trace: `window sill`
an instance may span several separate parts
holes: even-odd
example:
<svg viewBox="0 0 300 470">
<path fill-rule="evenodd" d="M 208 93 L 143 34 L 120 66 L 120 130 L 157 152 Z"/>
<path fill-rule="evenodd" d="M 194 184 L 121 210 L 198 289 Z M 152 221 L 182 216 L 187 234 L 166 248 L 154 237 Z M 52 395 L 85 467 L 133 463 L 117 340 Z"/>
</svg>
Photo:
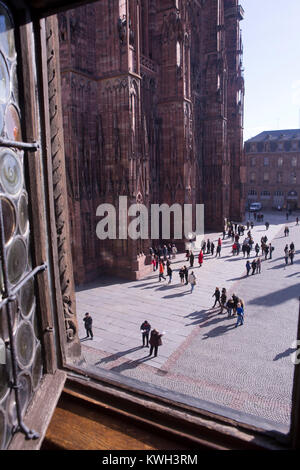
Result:
<svg viewBox="0 0 300 470">
<path fill-rule="evenodd" d="M 29 429 L 33 429 L 39 433 L 39 439 L 27 440 L 21 432 L 16 433 L 12 439 L 8 447 L 8 450 L 39 450 L 54 412 L 64 386 L 66 378 L 66 372 L 58 370 L 53 374 L 46 374 L 42 379 L 41 383 L 28 408 L 24 418 L 24 423 Z"/>
<path fill-rule="evenodd" d="M 170 400 L 132 389 L 123 384 L 117 384 L 105 379 L 92 377 L 88 379 L 77 377 L 71 371 L 64 390 L 64 398 L 71 402 L 75 402 L 89 410 L 93 409 L 98 416 L 97 420 L 101 421 L 101 415 L 109 413 L 117 418 L 120 423 L 127 422 L 139 429 L 147 431 L 155 438 L 160 435 L 172 442 L 178 442 L 179 448 L 190 449 L 200 448 L 225 450 L 230 449 L 276 450 L 289 448 L 288 436 L 275 432 L 267 432 L 254 426 L 244 425 L 233 419 L 227 418 L 202 410 L 175 403 Z"/>
</svg>

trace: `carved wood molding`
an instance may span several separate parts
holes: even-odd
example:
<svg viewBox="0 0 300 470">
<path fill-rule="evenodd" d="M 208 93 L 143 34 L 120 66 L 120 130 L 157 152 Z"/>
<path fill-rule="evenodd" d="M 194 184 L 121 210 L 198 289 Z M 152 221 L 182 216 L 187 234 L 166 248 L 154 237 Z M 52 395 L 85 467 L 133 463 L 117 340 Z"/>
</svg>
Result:
<svg viewBox="0 0 300 470">
<path fill-rule="evenodd" d="M 65 354 L 69 357 L 78 356 L 80 351 L 80 344 L 78 336 L 78 326 L 76 316 L 75 291 L 74 286 L 73 271 L 70 242 L 69 214 L 68 210 L 66 177 L 62 113 L 61 100 L 60 66 L 59 57 L 58 30 L 57 17 L 55 16 L 45 18 L 48 85 L 48 107 L 50 126 L 51 150 L 53 193 L 55 218 L 57 239 L 57 260 L 58 264 L 60 293 L 58 293 L 62 303 L 64 320 L 64 339 L 61 331 L 60 334 Z"/>
</svg>

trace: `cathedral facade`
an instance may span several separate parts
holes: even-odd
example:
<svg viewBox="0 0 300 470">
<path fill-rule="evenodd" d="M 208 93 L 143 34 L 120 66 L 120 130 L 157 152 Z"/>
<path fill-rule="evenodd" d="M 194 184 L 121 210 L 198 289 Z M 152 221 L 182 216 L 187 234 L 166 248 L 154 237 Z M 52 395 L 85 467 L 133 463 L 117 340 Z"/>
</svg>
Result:
<svg viewBox="0 0 300 470">
<path fill-rule="evenodd" d="M 244 81 L 242 71 L 242 43 L 240 25 L 244 12 L 238 0 L 101 0 L 92 4 L 58 14 L 66 165 L 75 283 L 80 284 L 94 279 L 103 273 L 110 273 L 135 280 L 150 272 L 147 257 L 152 240 L 131 239 L 99 240 L 96 234 L 98 205 L 106 203 L 114 204 L 118 221 L 119 196 L 127 196 L 128 204 L 142 204 L 149 208 L 154 204 L 204 204 L 205 230 L 222 230 L 225 218 L 238 221 L 242 219 L 245 204 L 243 186 L 245 175 L 243 159 L 243 121 Z"/>
</svg>

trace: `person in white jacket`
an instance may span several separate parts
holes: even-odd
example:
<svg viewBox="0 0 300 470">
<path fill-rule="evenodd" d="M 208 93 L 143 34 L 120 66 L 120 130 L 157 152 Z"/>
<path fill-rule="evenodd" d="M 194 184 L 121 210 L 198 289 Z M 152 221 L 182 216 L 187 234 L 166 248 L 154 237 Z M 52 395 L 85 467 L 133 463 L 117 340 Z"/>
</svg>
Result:
<svg viewBox="0 0 300 470">
<path fill-rule="evenodd" d="M 192 293 L 196 284 L 196 275 L 195 277 L 194 272 L 191 272 L 191 274 L 189 274 L 188 280 L 191 285 L 191 293 Z"/>
</svg>

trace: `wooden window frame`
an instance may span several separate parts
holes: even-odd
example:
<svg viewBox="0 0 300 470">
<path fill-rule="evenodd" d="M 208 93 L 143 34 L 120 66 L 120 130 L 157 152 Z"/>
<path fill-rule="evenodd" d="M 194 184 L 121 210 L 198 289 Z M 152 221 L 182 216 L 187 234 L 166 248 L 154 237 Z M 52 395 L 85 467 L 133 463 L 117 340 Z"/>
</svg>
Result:
<svg viewBox="0 0 300 470">
<path fill-rule="evenodd" d="M 180 422 L 181 430 L 190 440 L 191 444 L 195 445 L 195 439 L 201 439 L 208 448 L 216 448 L 217 443 L 226 448 L 253 448 L 253 444 L 261 449 L 300 448 L 300 366 L 295 366 L 293 389 L 293 401 L 290 432 L 287 436 L 270 434 L 254 425 L 249 427 L 236 420 L 225 418 L 218 414 L 176 403 L 174 400 L 141 390 L 108 377 L 104 370 L 102 376 L 91 373 L 87 376 L 76 363 L 80 356 L 80 346 L 77 326 L 71 252 L 70 247 L 69 221 L 66 187 L 60 83 L 57 20 L 55 16 L 46 16 L 58 11 L 58 5 L 63 8 L 71 8 L 63 1 L 32 0 L 27 2 L 15 0 L 15 8 L 20 16 L 27 12 L 27 5 L 31 7 L 34 21 L 23 24 L 20 28 L 22 54 L 22 70 L 24 82 L 35 84 L 35 79 L 29 61 L 35 64 L 30 38 L 34 33 L 40 95 L 39 108 L 39 117 L 32 92 L 24 97 L 26 102 L 25 111 L 26 133 L 27 139 L 32 141 L 41 140 L 42 146 L 43 166 L 39 158 L 31 159 L 29 164 L 30 182 L 29 197 L 36 202 L 32 216 L 32 226 L 35 249 L 35 263 L 49 259 L 49 273 L 41 274 L 38 281 L 38 294 L 45 304 L 43 319 L 43 342 L 45 349 L 45 378 L 26 414 L 24 421 L 33 425 L 40 434 L 40 438 L 35 441 L 26 441 L 23 435 L 17 433 L 8 449 L 28 449 L 39 448 L 67 374 L 66 392 L 80 395 L 88 404 L 92 400 L 99 403 L 105 398 L 110 404 L 120 408 L 130 406 L 132 410 L 136 409 L 136 418 L 143 421 L 143 410 L 151 411 L 155 418 L 150 425 L 155 427 L 159 421 L 170 432 L 174 432 L 174 417 Z M 56 387 L 55 399 L 46 407 L 36 408 L 47 399 L 48 403 L 50 387 Z M 89 2 L 82 0 L 77 2 L 73 0 L 72 7 Z M 300 339 L 300 323 L 298 324 L 297 338 Z M 36 126 L 40 122 L 41 136 Z M 50 297 L 55 291 L 54 302 Z M 45 207 L 40 203 L 46 199 Z M 45 225 L 49 229 L 45 235 Z"/>
</svg>

